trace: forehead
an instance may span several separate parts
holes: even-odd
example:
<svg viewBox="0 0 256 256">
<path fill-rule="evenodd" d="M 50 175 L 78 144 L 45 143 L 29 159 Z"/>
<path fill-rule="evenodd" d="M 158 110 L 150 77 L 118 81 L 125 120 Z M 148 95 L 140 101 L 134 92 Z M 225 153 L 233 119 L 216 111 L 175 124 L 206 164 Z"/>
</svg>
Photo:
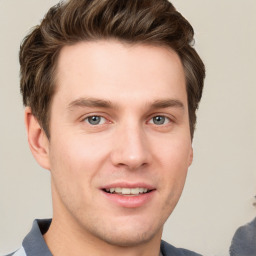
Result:
<svg viewBox="0 0 256 256">
<path fill-rule="evenodd" d="M 60 53 L 57 65 L 57 95 L 68 101 L 83 97 L 102 98 L 112 101 L 117 101 L 124 102 L 128 100 L 136 101 L 154 101 L 160 98 L 176 98 L 182 101 L 186 101 L 185 77 L 183 67 L 179 57 L 172 49 L 168 47 L 140 44 L 127 44 L 112 40 L 107 41 L 103 41 L 85 42 L 81 42 L 71 46 L 65 46 Z"/>
</svg>

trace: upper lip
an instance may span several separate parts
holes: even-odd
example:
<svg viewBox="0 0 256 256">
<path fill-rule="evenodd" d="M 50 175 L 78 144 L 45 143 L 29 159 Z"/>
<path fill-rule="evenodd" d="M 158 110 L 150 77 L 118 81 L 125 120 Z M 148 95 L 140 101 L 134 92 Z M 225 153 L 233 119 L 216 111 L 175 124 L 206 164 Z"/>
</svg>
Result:
<svg viewBox="0 0 256 256">
<path fill-rule="evenodd" d="M 117 183 L 113 183 L 106 185 L 100 188 L 102 189 L 119 188 L 145 188 L 149 190 L 154 190 L 155 188 L 154 186 L 144 182 L 138 182 L 134 183 L 126 182 L 115 182 Z"/>
</svg>

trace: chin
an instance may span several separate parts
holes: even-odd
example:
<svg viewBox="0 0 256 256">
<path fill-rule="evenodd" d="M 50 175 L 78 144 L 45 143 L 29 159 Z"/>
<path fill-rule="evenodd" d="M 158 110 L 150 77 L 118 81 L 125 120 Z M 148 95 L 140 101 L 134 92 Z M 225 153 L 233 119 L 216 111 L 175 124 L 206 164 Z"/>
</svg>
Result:
<svg viewBox="0 0 256 256">
<path fill-rule="evenodd" d="M 120 247 L 134 247 L 148 242 L 154 238 L 156 234 L 154 233 L 156 232 L 140 232 L 133 230 L 133 232 L 126 232 L 126 234 L 123 230 L 122 234 L 117 234 L 112 232 L 109 234 L 101 238 L 102 239 L 108 244 Z M 120 231 L 117 233 L 121 233 Z"/>
<path fill-rule="evenodd" d="M 98 230 L 97 234 L 100 239 L 111 245 L 122 247 L 134 247 L 145 244 L 153 240 L 161 240 L 164 223 L 174 208 L 169 209 L 168 207 L 168 211 L 166 211 L 160 216 L 157 215 L 153 217 L 152 214 L 148 219 L 148 216 L 129 216 L 129 217 L 112 220 L 111 219 L 107 225 L 106 223 L 102 225 L 102 229 Z M 95 234 L 96 229 L 94 229 Z M 146 213 L 149 214 L 149 212 Z"/>
<path fill-rule="evenodd" d="M 140 221 L 135 219 L 127 219 L 124 221 L 109 221 L 107 224 L 105 221 L 91 222 L 95 225 L 87 225 L 83 227 L 94 237 L 110 245 L 113 245 L 119 247 L 134 247 L 148 242 L 157 237 L 161 238 L 162 230 L 162 225 L 159 223 L 152 223 L 144 222 L 140 218 Z"/>
</svg>

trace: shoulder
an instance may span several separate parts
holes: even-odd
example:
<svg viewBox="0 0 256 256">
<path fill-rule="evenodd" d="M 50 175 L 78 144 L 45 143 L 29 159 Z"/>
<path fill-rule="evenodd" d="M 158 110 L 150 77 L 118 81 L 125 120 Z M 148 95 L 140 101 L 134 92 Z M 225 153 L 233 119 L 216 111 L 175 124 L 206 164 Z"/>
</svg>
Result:
<svg viewBox="0 0 256 256">
<path fill-rule="evenodd" d="M 48 229 L 51 223 L 51 219 L 46 219 L 40 220 L 36 219 L 38 220 L 34 220 L 32 227 L 30 231 L 25 237 L 23 240 L 21 248 L 14 252 L 6 255 L 4 256 L 37 256 L 41 255 L 48 256 L 52 256 L 52 255 L 47 246 L 44 240 L 43 235 Z"/>
<path fill-rule="evenodd" d="M 256 237 L 256 217 L 254 220 L 249 223 L 238 228 L 236 232 L 234 237 L 249 238 Z"/>
<path fill-rule="evenodd" d="M 7 255 L 4 256 L 26 256 L 26 255 L 25 251 L 23 247 L 21 247 L 21 248 L 14 252 Z"/>
<path fill-rule="evenodd" d="M 189 250 L 181 248 L 177 248 L 168 243 L 164 241 L 161 241 L 161 251 L 163 255 L 164 256 L 203 256 L 199 254 Z"/>
<path fill-rule="evenodd" d="M 254 220 L 247 224 L 238 228 L 233 237 L 230 248 L 230 255 L 232 256 L 239 255 L 248 256 L 252 255 L 256 255 L 256 242 L 255 244 L 256 238 L 256 217 Z"/>
</svg>

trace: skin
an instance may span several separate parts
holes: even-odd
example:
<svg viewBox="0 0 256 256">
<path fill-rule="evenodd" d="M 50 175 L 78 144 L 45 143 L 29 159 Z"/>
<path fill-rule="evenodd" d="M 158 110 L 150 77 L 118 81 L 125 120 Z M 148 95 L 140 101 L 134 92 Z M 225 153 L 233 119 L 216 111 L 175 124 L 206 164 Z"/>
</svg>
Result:
<svg viewBox="0 0 256 256">
<path fill-rule="evenodd" d="M 50 170 L 52 183 L 53 211 L 53 220 L 49 230 L 44 236 L 46 243 L 54 255 L 81 255 L 85 252 L 89 255 L 130 255 L 158 255 L 164 223 L 172 212 L 180 197 L 185 181 L 188 168 L 192 162 L 193 154 L 189 126 L 189 121 L 184 71 L 180 60 L 176 53 L 167 47 L 138 44 L 134 45 L 125 44 L 117 41 L 99 41 L 95 42 L 81 42 L 71 46 L 66 46 L 61 50 L 57 67 L 57 90 L 52 100 L 49 141 L 31 112 L 30 108 L 26 108 L 25 119 L 27 128 L 29 145 L 34 156 L 40 165 L 46 169 Z M 108 199 L 101 188 L 117 182 L 132 184 L 140 182 L 149 185 L 154 189 L 149 200 L 138 206 L 126 207 Z M 97 116 L 100 123 L 92 126 L 90 116 Z M 156 123 L 156 116 L 160 117 L 161 123 Z"/>
</svg>

